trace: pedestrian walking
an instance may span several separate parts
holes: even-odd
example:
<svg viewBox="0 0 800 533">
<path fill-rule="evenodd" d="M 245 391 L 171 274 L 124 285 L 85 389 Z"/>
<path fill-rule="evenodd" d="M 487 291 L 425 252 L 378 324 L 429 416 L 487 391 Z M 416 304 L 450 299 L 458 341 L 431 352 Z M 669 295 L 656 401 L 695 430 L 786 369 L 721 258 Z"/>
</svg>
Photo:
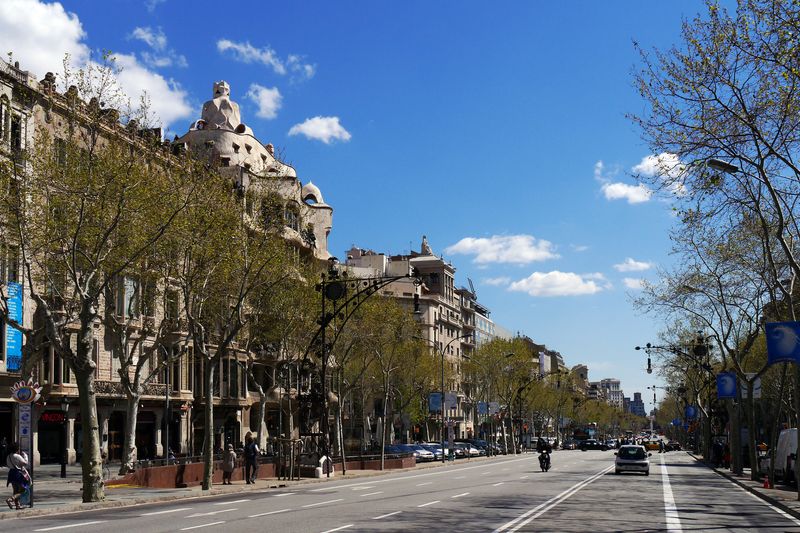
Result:
<svg viewBox="0 0 800 533">
<path fill-rule="evenodd" d="M 244 451 L 245 461 L 245 475 L 246 483 L 250 484 L 254 483 L 257 476 L 257 472 L 259 448 L 255 440 L 250 432 L 247 432 L 245 439 L 245 447 Z"/>
<path fill-rule="evenodd" d="M 13 492 L 12 497 L 6 499 L 6 502 L 10 509 L 21 509 L 20 498 L 29 491 L 31 483 L 31 478 L 27 471 L 28 461 L 28 456 L 24 451 L 20 452 L 19 444 L 17 442 L 10 444 L 6 463 L 9 469 L 7 481 L 7 487 L 10 483 Z"/>
<path fill-rule="evenodd" d="M 224 455 L 222 463 L 223 477 L 223 485 L 231 485 L 231 479 L 233 471 L 235 467 L 237 456 L 232 443 L 227 445 L 227 450 Z"/>
</svg>

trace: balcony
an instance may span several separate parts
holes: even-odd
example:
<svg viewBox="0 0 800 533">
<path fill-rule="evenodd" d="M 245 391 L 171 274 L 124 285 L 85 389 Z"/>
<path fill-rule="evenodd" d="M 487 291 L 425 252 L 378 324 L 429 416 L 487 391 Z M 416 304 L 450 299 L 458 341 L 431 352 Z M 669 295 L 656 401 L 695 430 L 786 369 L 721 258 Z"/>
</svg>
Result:
<svg viewBox="0 0 800 533">
<path fill-rule="evenodd" d="M 125 391 L 123 385 L 119 382 L 100 380 L 95 380 L 95 391 L 97 395 L 112 396 L 125 396 Z M 150 383 L 143 388 L 142 396 L 153 396 L 164 397 L 167 391 L 167 385 L 159 383 Z"/>
</svg>

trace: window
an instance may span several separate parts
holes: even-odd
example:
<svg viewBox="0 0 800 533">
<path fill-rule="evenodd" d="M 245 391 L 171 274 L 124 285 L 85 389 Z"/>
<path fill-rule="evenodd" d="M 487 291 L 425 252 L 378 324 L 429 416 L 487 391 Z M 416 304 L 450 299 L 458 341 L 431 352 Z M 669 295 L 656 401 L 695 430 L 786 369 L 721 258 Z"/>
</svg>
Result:
<svg viewBox="0 0 800 533">
<path fill-rule="evenodd" d="M 285 225 L 290 228 L 296 231 L 299 231 L 300 227 L 299 215 L 295 207 L 287 205 L 284 211 L 284 215 Z"/>
<path fill-rule="evenodd" d="M 154 280 L 149 279 L 144 281 L 142 289 L 142 311 L 145 317 L 155 317 L 156 299 L 156 284 Z"/>
<path fill-rule="evenodd" d="M 118 279 L 116 299 L 116 312 L 118 316 L 129 318 L 135 318 L 139 316 L 139 282 L 133 278 L 129 277 L 122 277 Z"/>
<path fill-rule="evenodd" d="M 23 148 L 23 133 L 22 120 L 20 115 L 13 114 L 11 118 L 10 125 L 10 136 L 11 148 L 13 152 L 20 152 Z"/>
<path fill-rule="evenodd" d="M 170 289 L 166 291 L 165 298 L 165 318 L 172 320 L 176 320 L 178 317 L 178 291 Z"/>
</svg>

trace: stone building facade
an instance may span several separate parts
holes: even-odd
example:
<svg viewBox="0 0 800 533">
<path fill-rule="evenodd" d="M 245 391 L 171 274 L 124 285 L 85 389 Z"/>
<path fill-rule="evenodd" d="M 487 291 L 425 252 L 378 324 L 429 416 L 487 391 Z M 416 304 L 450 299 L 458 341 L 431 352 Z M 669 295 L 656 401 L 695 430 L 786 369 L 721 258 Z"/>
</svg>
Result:
<svg viewBox="0 0 800 533">
<path fill-rule="evenodd" d="M 186 149 L 211 159 L 228 175 L 243 198 L 244 216 L 255 217 L 264 195 L 275 195 L 284 206 L 284 236 L 297 256 L 322 262 L 328 259 L 327 241 L 332 225 L 332 207 L 326 204 L 318 187 L 298 180 L 295 170 L 277 159 L 270 144 L 262 144 L 242 121 L 226 82 L 217 82 L 211 99 L 204 105 L 202 115 L 181 138 L 162 142 L 165 158 Z M 161 370 L 142 395 L 136 429 L 137 452 L 140 459 L 164 456 L 168 445 L 175 453 L 200 454 L 202 387 L 202 361 L 193 358 L 191 349 Z M 0 61 L 0 158 L 6 158 L 32 148 L 36 128 L 47 128 L 56 139 L 61 125 L 61 112 L 70 95 L 58 93 L 51 73 L 42 80 L 12 64 Z M 81 429 L 76 384 L 67 364 L 51 351 L 43 354 L 32 375 L 43 387 L 43 400 L 34 407 L 33 439 L 34 463 L 59 462 L 64 452 L 73 463 L 81 456 Z M 215 393 L 215 448 L 227 442 L 240 443 L 246 433 L 269 423 L 254 416 L 257 397 L 248 387 L 247 377 L 241 363 L 245 354 L 241 352 L 221 362 Z M 102 323 L 96 323 L 92 356 L 97 366 L 95 377 L 102 447 L 113 461 L 122 455 L 126 400 L 118 375 L 119 364 Z M 20 318 L 26 326 L 32 325 L 34 304 L 23 283 L 17 250 L 11 241 L 0 245 L 0 277 L 8 294 L 17 294 Z M 21 335 L 4 322 L 0 326 L 0 389 L 8 391 L 12 383 L 27 377 L 20 374 Z M 0 442 L 18 440 L 16 408 L 8 393 L 0 395 Z M 108 308 L 122 309 L 134 290 L 142 298 L 145 288 L 127 279 L 120 279 L 109 301 L 100 303 Z M 269 369 L 268 408 L 274 411 L 285 404 L 287 392 L 276 383 L 277 360 Z M 141 321 L 157 319 L 171 309 L 153 309 L 152 316 L 142 312 Z M 133 136 L 142 135 L 130 123 L 127 128 Z M 114 123 L 111 128 L 127 129 Z M 182 308 L 174 299 L 175 310 Z"/>
</svg>

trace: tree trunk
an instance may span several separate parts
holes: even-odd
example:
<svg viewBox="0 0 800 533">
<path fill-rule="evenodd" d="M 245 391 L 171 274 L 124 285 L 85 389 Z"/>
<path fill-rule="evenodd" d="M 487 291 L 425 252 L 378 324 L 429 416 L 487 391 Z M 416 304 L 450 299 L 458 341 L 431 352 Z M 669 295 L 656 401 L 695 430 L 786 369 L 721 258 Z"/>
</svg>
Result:
<svg viewBox="0 0 800 533">
<path fill-rule="evenodd" d="M 213 440 L 214 436 L 213 417 L 213 391 L 214 373 L 216 366 L 216 358 L 206 359 L 204 378 L 205 396 L 204 415 L 205 419 L 204 436 L 204 448 L 203 452 L 204 470 L 202 485 L 202 490 L 210 490 L 212 486 L 213 474 Z"/>
<path fill-rule="evenodd" d="M 775 449 L 777 444 L 777 440 L 779 432 L 782 407 L 785 388 L 786 383 L 787 363 L 784 362 L 782 365 L 779 391 L 777 412 L 773 421 L 770 426 L 771 427 L 770 436 L 770 446 L 769 444 L 770 456 L 769 479 L 773 487 L 775 482 Z"/>
<path fill-rule="evenodd" d="M 795 363 L 794 397 L 795 401 L 795 411 L 797 416 L 800 417 L 800 364 Z M 795 483 L 797 487 L 797 498 L 800 502 L 800 482 L 796 481 L 800 479 L 800 439 L 798 439 L 796 453 L 796 460 L 794 461 L 795 473 Z M 797 423 L 794 427 L 798 427 Z"/>
<path fill-rule="evenodd" d="M 127 400 L 123 453 L 122 461 L 119 472 L 120 476 L 135 471 L 135 463 L 138 456 L 135 441 L 137 421 L 140 396 L 138 392 L 134 393 L 129 392 Z"/>
<path fill-rule="evenodd" d="M 338 442 L 339 451 L 341 458 L 341 464 L 342 474 L 346 475 L 346 462 L 343 433 L 342 414 L 342 400 L 340 395 L 339 397 L 339 402 L 337 402 L 336 413 L 337 440 Z M 339 395 L 340 391 L 338 391 Z"/>
<path fill-rule="evenodd" d="M 385 448 L 388 418 L 388 401 L 389 397 L 388 386 L 388 378 L 384 378 L 383 412 L 382 417 L 381 446 L 380 455 L 381 459 L 380 464 L 380 469 L 384 471 L 385 465 Z"/>
<path fill-rule="evenodd" d="M 756 425 L 755 406 L 755 399 L 753 398 L 754 390 L 754 380 L 750 380 L 747 384 L 748 396 L 747 403 L 748 427 L 749 425 L 748 436 L 749 455 L 751 471 L 751 480 L 755 481 L 760 479 L 760 474 L 758 464 Z"/>
<path fill-rule="evenodd" d="M 500 422 L 502 435 L 505 451 L 506 454 L 508 454 L 508 443 L 505 426 L 505 420 L 501 418 Z"/>
<path fill-rule="evenodd" d="M 99 425 L 94 384 L 94 375 L 92 367 L 75 368 L 75 375 L 78 387 L 82 432 L 82 500 L 85 503 L 105 500 L 102 466 L 101 450 L 99 434 Z M 92 330 L 88 330 L 90 336 Z"/>
<path fill-rule="evenodd" d="M 741 474 L 741 438 L 739 418 L 739 405 L 732 400 L 727 400 L 727 404 L 730 423 L 730 431 L 729 448 L 731 457 L 730 466 L 730 470 L 735 474 Z"/>
</svg>

